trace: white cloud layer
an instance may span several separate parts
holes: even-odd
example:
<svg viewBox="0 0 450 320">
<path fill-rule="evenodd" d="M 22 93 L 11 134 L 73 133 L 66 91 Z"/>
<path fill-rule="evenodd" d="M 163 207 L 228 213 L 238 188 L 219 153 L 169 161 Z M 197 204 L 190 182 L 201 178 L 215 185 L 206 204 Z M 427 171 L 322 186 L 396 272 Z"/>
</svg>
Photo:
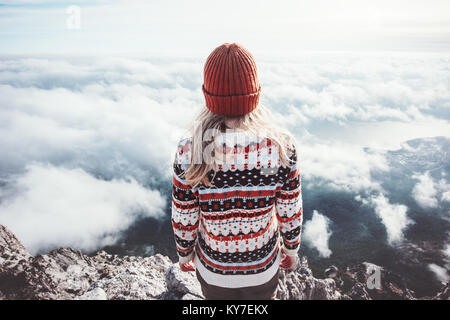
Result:
<svg viewBox="0 0 450 320">
<path fill-rule="evenodd" d="M 300 143 L 299 154 L 304 177 L 310 182 L 310 178 L 322 178 L 318 183 L 326 182 L 327 186 L 340 190 L 344 190 L 356 192 L 367 189 L 380 190 L 381 188 L 378 182 L 373 180 L 371 176 L 371 171 L 377 170 L 384 171 L 388 170 L 388 166 L 382 153 L 368 153 L 358 146 L 355 146 L 348 143 L 338 141 L 334 142 L 324 141 L 309 141 L 305 140 Z"/>
<path fill-rule="evenodd" d="M 137 183 L 134 179 L 105 181 L 95 178 L 81 169 L 67 169 L 48 165 L 34 164 L 28 166 L 25 173 L 7 185 L 0 195 L 4 198 L 0 205 L 0 223 L 8 226 L 21 240 L 31 253 L 35 253 L 42 249 L 46 249 L 62 246 L 68 246 L 88 250 L 92 250 L 115 242 L 120 232 L 125 230 L 139 217 L 159 217 L 163 215 L 165 202 L 159 192 L 146 189 Z"/>
<path fill-rule="evenodd" d="M 420 181 L 413 187 L 412 194 L 415 199 L 422 207 L 427 208 L 434 208 L 438 206 L 437 191 L 434 181 L 427 171 L 425 174 L 412 176 Z"/>
<path fill-rule="evenodd" d="M 438 207 L 439 201 L 450 201 L 450 186 L 443 178 L 436 182 L 430 175 L 428 171 L 423 174 L 417 174 L 413 175 L 413 178 L 418 180 L 414 187 L 412 191 L 412 195 L 418 204 L 424 208 L 434 208 Z"/>
<path fill-rule="evenodd" d="M 428 267 L 430 271 L 432 271 L 438 280 L 444 283 L 446 283 L 450 280 L 450 276 L 448 274 L 447 269 L 438 265 L 434 264 L 429 264 Z"/>
<path fill-rule="evenodd" d="M 5 155 L 0 160 L 0 165 L 4 172 L 19 170 L 30 160 L 69 164 L 111 177 L 117 177 L 132 173 L 142 184 L 152 178 L 149 174 L 152 168 L 157 167 L 160 172 L 169 173 L 171 158 L 174 152 L 177 140 L 187 126 L 193 112 L 199 109 L 200 94 L 183 87 L 185 79 L 191 77 L 193 66 L 175 62 L 166 66 L 133 59 L 119 58 L 115 59 L 94 59 L 92 68 L 85 60 L 14 59 L 0 62 L 0 96 L 0 118 L 2 122 L 0 129 L 0 144 Z"/>
<path fill-rule="evenodd" d="M 149 192 L 168 180 L 176 143 L 204 102 L 201 90 L 203 62 L 208 52 L 204 56 L 189 57 L 182 55 L 168 57 L 136 55 L 86 56 L 50 56 L 42 55 L 0 56 L 0 179 L 9 181 L 29 176 L 31 172 L 46 173 L 45 169 L 24 170 L 31 163 L 45 163 L 55 170 L 65 173 L 80 170 L 92 177 L 98 177 L 115 183 L 128 176 L 132 177 Z M 450 98 L 448 63 L 446 55 L 423 55 L 325 54 L 305 53 L 289 59 L 256 56 L 262 88 L 261 101 L 275 112 L 280 125 L 289 129 L 299 140 L 300 167 L 306 182 L 353 192 L 383 190 L 372 177 L 372 171 L 387 171 L 388 167 L 383 152 L 366 151 L 363 147 L 370 146 L 385 149 L 395 146 L 404 139 L 436 135 L 448 135 L 450 128 L 447 117 Z M 391 239 L 399 239 L 408 220 L 400 205 L 400 211 L 390 218 L 380 212 Z M 57 236 L 40 245 L 33 236 L 27 243 L 34 248 L 56 242 Z M 74 207 L 66 213 L 68 222 L 78 217 L 78 209 Z M 65 229 L 64 220 L 54 219 L 63 225 L 52 225 L 56 229 Z M 73 205 L 70 192 L 61 194 Z M 31 203 L 23 202 L 24 208 L 32 209 Z M 441 200 L 450 199 L 447 193 L 442 193 Z M 2 201 L 11 200 L 9 193 L 4 195 Z M 93 242 L 99 245 L 103 242 L 93 236 Z M 24 222 L 8 219 L 9 223 L 19 224 Z M 70 190 L 70 185 L 63 185 L 61 190 Z M 74 224 L 80 227 L 79 234 L 84 234 L 84 228 Z M 70 184 L 72 179 L 63 179 L 66 183 Z M 37 189 L 41 185 L 29 184 Z M 20 199 L 20 193 L 13 198 Z"/>
<path fill-rule="evenodd" d="M 391 204 L 384 194 L 380 193 L 378 195 L 372 196 L 368 199 L 362 199 L 359 197 L 356 199 L 361 201 L 367 205 L 373 206 L 376 213 L 381 220 L 386 229 L 387 235 L 387 239 L 388 243 L 393 244 L 400 242 L 404 239 L 404 232 L 408 226 L 412 224 L 413 222 L 407 215 L 408 208 L 404 205 L 398 204 Z"/>
<path fill-rule="evenodd" d="M 329 228 L 330 224 L 330 220 L 325 216 L 314 210 L 311 220 L 306 221 L 304 225 L 303 237 L 311 247 L 317 249 L 321 257 L 328 258 L 333 253 L 329 248 L 329 240 L 332 233 Z"/>
<path fill-rule="evenodd" d="M 450 191 L 447 191 L 443 193 L 441 199 L 443 201 L 445 201 L 450 202 Z"/>
<path fill-rule="evenodd" d="M 443 253 L 450 262 L 450 243 L 447 243 L 442 251 Z"/>
<path fill-rule="evenodd" d="M 345 140 L 361 146 L 370 146 L 382 148 L 398 147 L 400 142 L 418 137 L 442 135 L 449 136 L 450 127 L 447 109 L 450 105 L 450 89 L 446 84 L 450 78 L 445 67 L 448 56 L 444 55 L 405 54 L 399 55 L 380 54 L 328 53 L 307 54 L 305 53 L 286 61 L 275 61 L 262 64 L 260 68 L 263 88 L 263 103 L 277 106 L 276 110 L 284 116 L 283 122 L 299 133 L 306 128 L 311 134 L 328 141 Z"/>
</svg>

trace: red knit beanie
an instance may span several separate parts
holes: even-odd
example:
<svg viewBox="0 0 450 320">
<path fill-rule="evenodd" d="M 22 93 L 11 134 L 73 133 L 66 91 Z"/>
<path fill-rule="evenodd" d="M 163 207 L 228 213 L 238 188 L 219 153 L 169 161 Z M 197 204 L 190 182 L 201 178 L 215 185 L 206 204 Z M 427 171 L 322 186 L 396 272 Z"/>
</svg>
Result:
<svg viewBox="0 0 450 320">
<path fill-rule="evenodd" d="M 206 106 L 214 113 L 227 116 L 239 116 L 249 113 L 257 107 L 261 88 L 257 76 L 257 69 L 255 61 L 251 53 L 239 44 L 233 43 L 225 43 L 214 50 L 208 57 L 204 67 L 204 83 L 202 88 L 206 101 Z"/>
</svg>

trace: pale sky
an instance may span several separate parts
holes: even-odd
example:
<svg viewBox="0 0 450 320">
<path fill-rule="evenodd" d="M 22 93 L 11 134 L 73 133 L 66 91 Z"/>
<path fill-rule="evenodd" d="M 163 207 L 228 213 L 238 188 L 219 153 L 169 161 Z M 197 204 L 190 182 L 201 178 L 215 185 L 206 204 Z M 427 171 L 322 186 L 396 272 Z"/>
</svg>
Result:
<svg viewBox="0 0 450 320">
<path fill-rule="evenodd" d="M 323 50 L 352 51 L 450 51 L 450 0 L 387 0 L 370 1 L 362 0 L 268 1 L 264 0 L 192 1 L 139 1 L 109 0 L 95 1 L 45 1 L 41 0 L 11 1 L 0 1 L 0 53 L 56 53 L 161 52 L 207 52 L 224 42 L 240 42 L 251 50 L 262 52 L 290 52 Z M 67 23 L 71 16 L 66 11 L 72 4 L 80 8 L 80 29 L 67 29 Z"/>
</svg>

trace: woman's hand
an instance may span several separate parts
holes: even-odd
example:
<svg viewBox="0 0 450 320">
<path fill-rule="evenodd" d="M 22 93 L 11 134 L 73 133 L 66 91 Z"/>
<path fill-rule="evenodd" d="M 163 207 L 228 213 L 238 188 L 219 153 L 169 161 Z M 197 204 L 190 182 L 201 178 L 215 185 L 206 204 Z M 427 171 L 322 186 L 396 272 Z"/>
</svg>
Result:
<svg viewBox="0 0 450 320">
<path fill-rule="evenodd" d="M 181 271 L 186 272 L 190 272 L 195 271 L 195 266 L 193 264 L 191 260 L 190 262 L 188 262 L 184 264 L 179 263 L 179 264 Z"/>
<path fill-rule="evenodd" d="M 280 267 L 281 267 L 287 270 L 292 270 L 296 264 L 298 258 L 297 255 L 293 256 L 286 255 L 286 254 L 283 247 L 282 250 L 282 251 L 285 256 L 284 257 L 280 263 Z"/>
<path fill-rule="evenodd" d="M 297 259 L 298 258 L 294 256 L 290 256 L 286 255 L 282 260 L 280 264 L 280 268 L 281 267 L 287 270 L 292 270 L 294 267 Z"/>
</svg>

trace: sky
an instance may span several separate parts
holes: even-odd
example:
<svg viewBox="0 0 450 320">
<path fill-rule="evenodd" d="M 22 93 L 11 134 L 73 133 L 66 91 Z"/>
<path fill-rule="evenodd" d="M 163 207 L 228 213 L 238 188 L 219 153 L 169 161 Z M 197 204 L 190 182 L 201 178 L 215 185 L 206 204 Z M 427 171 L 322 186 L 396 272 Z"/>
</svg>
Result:
<svg viewBox="0 0 450 320">
<path fill-rule="evenodd" d="M 304 50 L 375 51 L 445 51 L 450 50 L 450 2 L 443 0 L 387 0 L 371 1 L 365 0 L 269 1 L 265 0 L 195 1 L 145 1 L 141 0 L 61 1 L 25 0 L 9 1 L 1 0 L 0 5 L 0 53 L 94 53 L 131 52 L 204 53 L 224 42 L 243 42 L 251 51 L 261 54 L 293 54 Z"/>
</svg>

